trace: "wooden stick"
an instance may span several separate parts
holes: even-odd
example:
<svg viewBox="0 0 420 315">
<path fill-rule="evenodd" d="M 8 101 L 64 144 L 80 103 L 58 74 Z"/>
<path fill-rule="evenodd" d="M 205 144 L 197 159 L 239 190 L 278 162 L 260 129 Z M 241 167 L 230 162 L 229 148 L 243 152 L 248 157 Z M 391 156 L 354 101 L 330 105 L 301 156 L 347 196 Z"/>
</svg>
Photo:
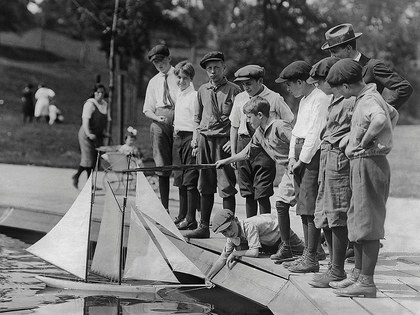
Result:
<svg viewBox="0 0 420 315">
<path fill-rule="evenodd" d="M 158 171 L 163 171 L 184 170 L 192 170 L 207 169 L 214 168 L 217 166 L 214 164 L 189 164 L 187 165 L 171 165 L 156 167 L 142 167 L 130 169 L 126 169 L 121 171 L 123 173 L 137 172 Z"/>
</svg>

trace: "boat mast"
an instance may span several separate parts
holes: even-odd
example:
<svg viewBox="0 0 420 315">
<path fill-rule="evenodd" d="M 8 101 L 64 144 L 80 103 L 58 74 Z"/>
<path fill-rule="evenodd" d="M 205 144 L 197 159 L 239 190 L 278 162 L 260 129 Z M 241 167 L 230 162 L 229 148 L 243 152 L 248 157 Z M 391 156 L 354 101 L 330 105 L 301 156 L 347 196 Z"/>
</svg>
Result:
<svg viewBox="0 0 420 315">
<path fill-rule="evenodd" d="M 91 192 L 91 201 L 90 206 L 89 219 L 87 247 L 86 257 L 85 276 L 85 282 L 88 282 L 89 265 L 90 249 L 91 224 L 92 214 L 93 210 L 93 206 L 95 201 L 96 186 L 97 180 L 99 161 L 100 155 L 100 151 L 98 151 L 97 156 L 97 158 L 94 172 L 93 172 L 95 177 L 92 181 Z"/>
<path fill-rule="evenodd" d="M 124 232 L 124 228 L 125 212 L 127 203 L 128 193 L 129 183 L 129 179 L 130 173 L 126 171 L 125 176 L 126 174 L 126 179 L 125 194 L 123 198 L 122 213 L 121 227 L 120 248 L 119 270 L 118 283 L 121 284 L 122 275 L 123 261 L 123 248 L 124 238 L 123 240 Z M 132 155 L 130 153 L 127 157 L 128 169 L 130 169 L 131 159 Z"/>
</svg>

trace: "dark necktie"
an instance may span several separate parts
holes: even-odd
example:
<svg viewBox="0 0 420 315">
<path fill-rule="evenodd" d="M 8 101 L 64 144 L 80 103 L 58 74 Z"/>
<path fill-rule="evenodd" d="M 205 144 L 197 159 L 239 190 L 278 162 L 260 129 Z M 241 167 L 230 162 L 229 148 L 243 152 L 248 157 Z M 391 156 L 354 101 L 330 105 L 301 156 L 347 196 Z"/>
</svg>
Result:
<svg viewBox="0 0 420 315">
<path fill-rule="evenodd" d="M 169 88 L 167 78 L 168 78 L 168 74 L 165 74 L 164 86 L 163 101 L 166 106 L 171 106 L 169 107 L 174 108 L 175 105 L 173 100 L 169 92 Z"/>
</svg>

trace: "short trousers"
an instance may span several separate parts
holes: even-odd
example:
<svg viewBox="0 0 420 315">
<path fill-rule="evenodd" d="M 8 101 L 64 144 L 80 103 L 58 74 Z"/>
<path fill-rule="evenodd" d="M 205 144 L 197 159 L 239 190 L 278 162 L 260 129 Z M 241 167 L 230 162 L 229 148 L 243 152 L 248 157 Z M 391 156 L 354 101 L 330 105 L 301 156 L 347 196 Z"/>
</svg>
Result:
<svg viewBox="0 0 420 315">
<path fill-rule="evenodd" d="M 251 196 L 256 200 L 267 197 L 271 197 L 274 193 L 273 184 L 276 174 L 276 167 L 275 162 L 262 148 L 261 151 L 254 156 L 252 160 L 245 160 L 237 162 L 238 178 L 238 185 L 240 189 L 241 196 L 245 198 Z M 239 153 L 250 141 L 250 137 L 239 136 L 237 150 Z"/>
<path fill-rule="evenodd" d="M 315 211 L 316 200 L 318 192 L 318 179 L 320 156 L 320 149 L 314 155 L 311 160 L 309 164 L 303 164 L 300 168 L 294 175 L 295 190 L 297 201 L 296 214 L 301 215 L 314 215 Z M 298 161 L 302 147 L 303 143 L 296 143 L 295 150 L 295 157 Z"/>
<path fill-rule="evenodd" d="M 199 176 L 198 189 L 201 194 L 214 194 L 217 189 L 221 198 L 226 198 L 234 195 L 238 192 L 235 187 L 236 183 L 236 178 L 234 170 L 231 165 L 227 165 L 220 169 L 201 169 L 199 172 Z M 217 137 L 200 134 L 198 138 L 198 145 L 197 164 L 213 164 L 218 160 L 226 158 L 231 155 L 223 151 L 222 147 L 226 142 L 230 141 L 229 137 Z"/>
<path fill-rule="evenodd" d="M 196 164 L 196 158 L 192 156 L 192 151 L 191 142 L 193 134 L 192 132 L 183 131 L 179 131 L 174 137 L 173 165 L 192 165 Z M 199 174 L 198 170 L 194 169 L 195 170 L 174 171 L 174 186 L 183 186 L 195 188 L 197 187 Z"/>
<path fill-rule="evenodd" d="M 384 225 L 386 214 L 386 203 L 389 194 L 390 178 L 390 168 L 386 156 L 371 156 L 350 159 L 351 184 L 352 194 L 347 222 L 348 228 L 348 237 L 351 242 L 358 242 L 366 240 L 378 240 L 384 238 Z"/>
<path fill-rule="evenodd" d="M 326 143 L 321 146 L 320 164 L 318 181 L 319 183 L 318 196 L 316 201 L 315 218 L 314 223 L 317 228 L 330 228 L 343 226 L 347 226 L 347 213 L 349 209 L 351 196 L 350 179 L 350 161 L 341 150 Z"/>
</svg>

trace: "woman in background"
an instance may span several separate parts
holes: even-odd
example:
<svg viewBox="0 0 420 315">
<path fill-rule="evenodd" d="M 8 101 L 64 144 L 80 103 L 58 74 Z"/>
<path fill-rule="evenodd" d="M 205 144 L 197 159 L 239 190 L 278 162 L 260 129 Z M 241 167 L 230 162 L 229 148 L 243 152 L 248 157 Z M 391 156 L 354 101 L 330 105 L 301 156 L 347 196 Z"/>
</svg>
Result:
<svg viewBox="0 0 420 315">
<path fill-rule="evenodd" d="M 82 125 L 79 130 L 78 137 L 81 153 L 81 160 L 76 174 L 72 175 L 73 185 L 77 189 L 79 178 L 83 171 L 87 171 L 87 176 L 89 177 L 95 165 L 97 153 L 96 148 L 102 145 L 108 120 L 108 105 L 104 98 L 106 92 L 105 87 L 101 84 L 96 84 L 91 96 L 85 103 L 83 107 L 82 118 Z"/>
</svg>

